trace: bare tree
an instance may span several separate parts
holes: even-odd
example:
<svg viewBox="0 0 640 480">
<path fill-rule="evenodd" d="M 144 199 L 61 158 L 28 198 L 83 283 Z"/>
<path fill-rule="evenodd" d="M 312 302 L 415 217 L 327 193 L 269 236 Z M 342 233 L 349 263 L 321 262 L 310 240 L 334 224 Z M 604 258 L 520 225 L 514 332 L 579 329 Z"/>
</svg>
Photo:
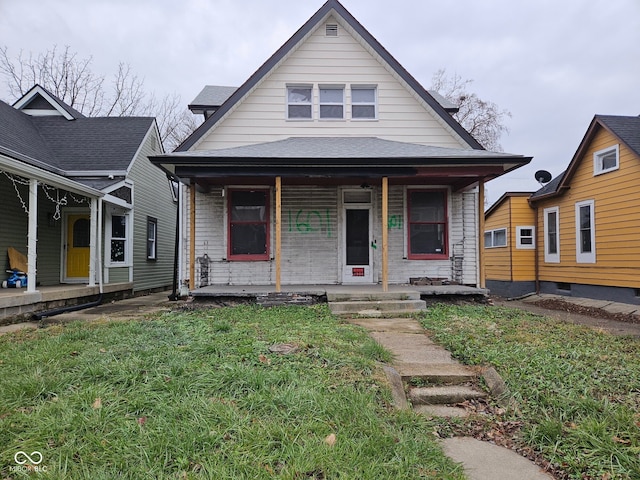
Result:
<svg viewBox="0 0 640 480">
<path fill-rule="evenodd" d="M 92 57 L 82 59 L 67 46 L 61 51 L 55 46 L 49 51 L 35 55 L 30 52 L 27 56 L 21 51 L 15 59 L 10 56 L 7 47 L 0 47 L 0 72 L 4 77 L 9 94 L 15 99 L 20 97 L 36 84 L 40 85 L 50 91 L 70 106 L 88 116 L 156 116 L 162 141 L 167 151 L 171 151 L 198 126 L 194 116 L 182 106 L 180 98 L 177 94 L 167 95 L 159 101 L 154 95 L 148 95 L 144 89 L 144 80 L 135 75 L 128 64 L 120 63 L 111 83 L 107 84 L 104 76 L 96 74 L 91 69 Z"/>
<path fill-rule="evenodd" d="M 473 80 L 466 80 L 457 74 L 449 77 L 444 69 L 440 69 L 433 76 L 430 90 L 436 91 L 458 107 L 459 111 L 452 115 L 472 136 L 486 148 L 493 151 L 503 151 L 499 141 L 502 134 L 509 131 L 504 124 L 505 119 L 511 117 L 511 113 L 506 110 L 502 110 L 494 103 L 482 100 L 474 93 L 467 91 Z"/>
</svg>

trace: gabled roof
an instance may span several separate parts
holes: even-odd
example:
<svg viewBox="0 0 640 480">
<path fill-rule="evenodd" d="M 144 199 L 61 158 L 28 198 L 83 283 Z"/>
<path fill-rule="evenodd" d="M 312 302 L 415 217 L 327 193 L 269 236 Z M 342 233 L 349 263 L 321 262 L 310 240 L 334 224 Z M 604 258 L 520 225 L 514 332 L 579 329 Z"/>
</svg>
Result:
<svg viewBox="0 0 640 480">
<path fill-rule="evenodd" d="M 257 84 L 311 32 L 331 14 L 338 16 L 350 26 L 371 48 L 378 55 L 382 58 L 399 77 L 403 79 L 424 102 L 429 105 L 442 120 L 473 149 L 483 149 L 482 145 L 466 131 L 414 77 L 407 72 L 404 68 L 341 4 L 338 0 L 329 0 L 281 47 L 240 87 L 202 124 L 181 144 L 174 151 L 183 152 L 188 150 L 196 144 L 234 105 L 242 100 Z"/>
<path fill-rule="evenodd" d="M 145 137 L 154 124 L 154 117 L 79 117 L 68 121 L 67 116 L 56 115 L 50 116 L 32 116 L 5 103 L 0 101 L 0 153 L 17 161 L 60 175 L 71 177 L 78 175 L 89 176 L 108 176 L 109 172 L 124 172 L 128 169 Z"/>
<path fill-rule="evenodd" d="M 542 198 L 552 197 L 560 194 L 565 190 L 570 187 L 570 183 L 579 164 L 583 159 L 586 152 L 598 131 L 603 128 L 610 133 L 639 157 L 640 157 L 640 116 L 625 116 L 595 115 L 590 124 L 577 150 L 565 171 L 531 196 L 531 201 L 536 201 Z"/>
<path fill-rule="evenodd" d="M 59 115 L 64 116 L 67 120 L 71 120 L 81 118 L 86 118 L 85 115 L 68 105 L 63 101 L 52 93 L 40 85 L 36 84 L 32 88 L 13 104 L 15 109 L 28 111 L 30 106 L 46 104 L 50 110 L 56 111 Z"/>
<path fill-rule="evenodd" d="M 524 197 L 529 198 L 532 194 L 532 192 L 505 192 L 497 201 L 486 210 L 484 214 L 486 218 L 496 211 L 506 200 L 515 197 Z"/>
</svg>

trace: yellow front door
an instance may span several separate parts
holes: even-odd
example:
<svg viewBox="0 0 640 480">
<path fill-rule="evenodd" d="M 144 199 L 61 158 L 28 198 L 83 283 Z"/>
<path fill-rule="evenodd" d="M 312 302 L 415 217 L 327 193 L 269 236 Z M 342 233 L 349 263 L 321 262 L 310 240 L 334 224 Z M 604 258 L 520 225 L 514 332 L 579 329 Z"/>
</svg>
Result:
<svg viewBox="0 0 640 480">
<path fill-rule="evenodd" d="M 67 218 L 67 241 L 66 264 L 66 276 L 69 278 L 88 278 L 89 274 L 90 252 L 90 220 L 88 215 L 69 215 Z"/>
</svg>

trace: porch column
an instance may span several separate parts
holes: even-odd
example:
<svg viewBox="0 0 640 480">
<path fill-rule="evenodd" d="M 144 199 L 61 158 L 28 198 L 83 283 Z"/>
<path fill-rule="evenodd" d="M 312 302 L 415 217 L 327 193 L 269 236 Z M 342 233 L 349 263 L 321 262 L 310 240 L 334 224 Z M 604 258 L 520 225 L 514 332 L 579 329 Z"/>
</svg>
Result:
<svg viewBox="0 0 640 480">
<path fill-rule="evenodd" d="M 196 185 L 193 183 L 189 185 L 190 193 L 190 213 L 189 217 L 190 221 L 190 227 L 189 231 L 190 233 L 189 248 L 189 290 L 195 290 L 195 255 L 196 221 L 195 217 L 196 213 Z"/>
<path fill-rule="evenodd" d="M 485 288 L 484 256 L 484 213 L 485 191 L 484 178 L 479 179 L 478 192 L 478 264 L 479 280 L 478 284 L 480 288 Z"/>
<path fill-rule="evenodd" d="M 28 223 L 28 244 L 27 267 L 27 288 L 25 293 L 31 293 L 36 292 L 36 281 L 37 237 L 38 207 L 38 181 L 35 179 L 30 179 L 29 188 L 29 200 Z"/>
<path fill-rule="evenodd" d="M 93 288 L 96 284 L 96 273 L 97 257 L 98 253 L 97 248 L 97 239 L 98 217 L 98 200 L 95 198 L 90 198 L 90 237 L 89 244 L 90 252 L 89 257 L 90 261 L 89 266 L 89 279 L 88 286 Z"/>
<path fill-rule="evenodd" d="M 277 176 L 275 179 L 275 250 L 275 286 L 276 292 L 281 292 L 281 247 L 282 241 L 281 236 L 282 222 L 281 199 L 281 194 L 282 186 L 281 177 Z"/>
<path fill-rule="evenodd" d="M 382 285 L 384 293 L 388 291 L 388 177 L 383 177 L 382 180 L 382 254 Z"/>
</svg>

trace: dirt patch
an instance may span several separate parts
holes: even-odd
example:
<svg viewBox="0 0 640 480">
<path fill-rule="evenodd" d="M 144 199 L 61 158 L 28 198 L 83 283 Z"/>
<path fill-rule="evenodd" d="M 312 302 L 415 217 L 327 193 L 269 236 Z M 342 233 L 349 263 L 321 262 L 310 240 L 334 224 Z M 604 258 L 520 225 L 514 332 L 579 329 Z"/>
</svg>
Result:
<svg viewBox="0 0 640 480">
<path fill-rule="evenodd" d="M 555 310 L 604 319 L 631 323 L 640 324 L 640 317 L 633 314 L 623 313 L 614 313 L 598 308 L 585 306 L 576 304 L 560 299 L 544 299 L 534 302 L 535 305 L 548 309 Z"/>
</svg>

